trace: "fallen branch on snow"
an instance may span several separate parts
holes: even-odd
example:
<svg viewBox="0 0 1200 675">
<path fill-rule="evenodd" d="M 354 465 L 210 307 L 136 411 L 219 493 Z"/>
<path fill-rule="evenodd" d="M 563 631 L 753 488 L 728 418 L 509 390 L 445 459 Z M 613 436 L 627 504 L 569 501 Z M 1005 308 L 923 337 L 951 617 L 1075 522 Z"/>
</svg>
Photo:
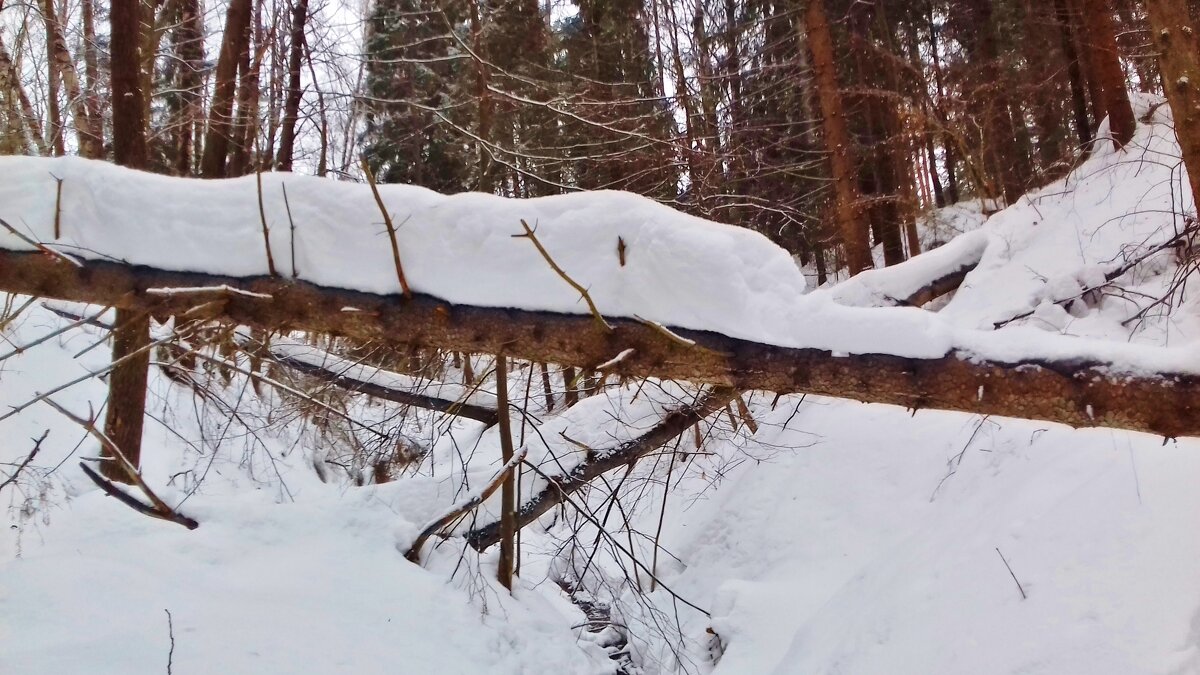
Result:
<svg viewBox="0 0 1200 675">
<path fill-rule="evenodd" d="M 640 436 L 610 449 L 591 452 L 589 458 L 565 475 L 548 477 L 546 487 L 520 506 L 516 514 L 516 526 L 518 530 L 537 520 L 540 516 L 565 500 L 570 494 L 581 489 L 601 475 L 613 469 L 633 463 L 662 446 L 711 414 L 720 410 L 740 393 L 734 388 L 716 387 L 702 395 L 694 405 L 668 413 L 655 427 Z M 500 541 L 500 520 L 468 531 L 466 538 L 472 547 L 482 550 Z"/>
<path fill-rule="evenodd" d="M 463 517 L 482 504 L 496 492 L 503 484 L 510 473 L 525 460 L 527 452 L 527 447 L 522 447 L 489 481 L 481 491 L 462 502 L 451 507 L 443 514 L 433 519 L 422 531 L 405 554 L 406 559 L 419 563 L 421 549 L 427 539 L 442 530 L 458 519 Z"/>
</svg>

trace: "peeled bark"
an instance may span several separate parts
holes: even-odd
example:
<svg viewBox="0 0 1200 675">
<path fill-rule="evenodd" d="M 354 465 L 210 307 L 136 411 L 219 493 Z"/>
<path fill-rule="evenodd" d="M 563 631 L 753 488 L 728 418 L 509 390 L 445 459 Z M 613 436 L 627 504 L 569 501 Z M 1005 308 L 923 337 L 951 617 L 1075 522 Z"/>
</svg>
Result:
<svg viewBox="0 0 1200 675">
<path fill-rule="evenodd" d="M 175 272 L 103 261 L 87 261 L 79 268 L 38 252 L 0 251 L 0 288 L 9 292 L 145 311 L 162 319 L 190 312 L 189 318 L 221 320 L 276 331 L 301 330 L 381 342 L 472 353 L 506 353 L 513 358 L 566 365 L 593 371 L 627 349 L 634 350 L 605 369 L 609 375 L 671 379 L 782 393 L 801 392 L 904 406 L 1046 420 L 1081 427 L 1124 428 L 1167 436 L 1200 435 L 1200 375 L 1171 372 L 1114 373 L 1109 363 L 1082 359 L 987 361 L 974 354 L 952 350 L 942 357 L 921 359 L 881 354 L 835 354 L 823 349 L 777 347 L 703 331 L 673 330 L 696 346 L 668 338 L 658 329 L 630 319 L 610 319 L 613 331 L 598 330 L 593 316 L 454 305 L 417 293 L 411 300 L 315 286 L 309 283 L 268 277 L 238 278 Z M 146 289 L 216 287 L 223 285 L 271 297 L 251 296 L 236 292 L 150 293 Z"/>
</svg>

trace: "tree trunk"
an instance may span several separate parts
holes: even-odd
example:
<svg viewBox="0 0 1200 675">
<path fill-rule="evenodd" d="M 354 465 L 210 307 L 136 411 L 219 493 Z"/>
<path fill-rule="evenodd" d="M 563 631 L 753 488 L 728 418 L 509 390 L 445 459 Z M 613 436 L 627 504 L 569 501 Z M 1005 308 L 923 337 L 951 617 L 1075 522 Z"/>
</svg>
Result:
<svg viewBox="0 0 1200 675">
<path fill-rule="evenodd" d="M 965 46 L 971 62 L 979 65 L 974 70 L 974 87 L 969 97 L 979 121 L 982 134 L 984 177 L 982 188 L 987 197 L 1003 197 L 1007 204 L 1013 204 L 1023 193 L 1029 177 L 1027 169 L 1028 161 L 1018 138 L 1025 125 L 1024 120 L 1013 116 L 1009 88 L 1011 84 L 1008 70 L 1001 61 L 997 27 L 993 9 L 993 0 L 966 0 L 963 4 L 960 29 L 967 38 Z M 984 178 L 990 173 L 991 180 Z"/>
<path fill-rule="evenodd" d="M 834 188 L 834 210 L 843 241 L 850 276 L 873 267 L 868 238 L 867 223 L 862 214 L 861 198 L 856 182 L 855 153 L 848 133 L 836 71 L 833 43 L 823 5 L 824 0 L 809 0 L 803 23 L 811 52 L 814 80 L 822 115 L 822 124 L 826 146 L 829 156 Z"/>
<path fill-rule="evenodd" d="M 99 89 L 99 61 L 94 14 L 94 0 L 81 0 L 81 17 L 83 33 L 83 52 L 85 68 L 85 109 L 91 131 L 100 137 L 96 144 L 103 146 L 103 119 Z M 102 147 L 92 149 L 97 152 L 97 158 L 102 154 Z"/>
<path fill-rule="evenodd" d="M 652 377 L 783 393 L 803 392 L 918 408 L 940 409 L 1045 420 L 1071 425 L 1123 428 L 1167 436 L 1200 435 L 1200 376 L 1177 372 L 1113 373 L 1111 364 L 1078 356 L 1076 338 L 1049 335 L 1072 358 L 990 361 L 974 352 L 952 348 L 941 357 L 913 358 L 882 354 L 837 353 L 818 348 L 786 348 L 751 342 L 704 331 L 672 330 L 696 345 L 666 338 L 659 329 L 631 319 L 610 318 L 613 331 L 599 331 L 592 316 L 453 305 L 419 293 L 410 300 L 315 286 L 302 281 L 260 277 L 248 279 L 168 271 L 104 261 L 86 261 L 80 268 L 39 252 L 0 251 L 0 288 L 9 292 L 145 311 L 163 319 L 188 313 L 196 320 L 221 320 L 276 331 L 302 330 L 360 339 L 474 353 L 507 352 L 510 357 L 595 370 L 629 348 L 633 351 L 605 370 L 615 376 Z M 212 293 L 155 295 L 145 289 L 223 287 L 252 291 L 223 293 L 215 303 Z M 921 338 L 903 330 L 894 337 L 899 342 Z M 360 308 L 359 312 L 342 312 L 346 306 Z"/>
<path fill-rule="evenodd" d="M 114 322 L 112 361 L 124 360 L 111 372 L 105 424 L 105 433 L 134 467 L 139 467 L 150 352 L 149 315 L 136 309 L 118 308 Z M 146 131 L 140 73 L 141 1 L 137 0 L 112 0 L 110 13 L 112 105 L 114 158 L 116 163 L 133 168 L 142 168 L 147 160 Z M 101 465 L 102 475 L 113 481 L 129 483 L 132 479 L 113 460 Z M 108 448 L 102 448 L 102 456 L 108 456 Z"/>
<path fill-rule="evenodd" d="M 60 79 L 66 91 L 74 124 L 80 145 L 80 155 L 91 158 L 100 158 L 103 154 L 103 141 L 88 116 L 87 99 L 83 92 L 73 58 L 67 48 L 59 19 L 55 10 L 53 0 L 42 0 L 47 34 L 47 48 L 49 53 L 51 78 L 56 82 Z M 54 115 L 51 120 L 59 127 L 53 132 L 56 143 L 62 144 L 61 120 L 57 115 L 57 97 L 50 99 Z M 56 83 L 53 91 L 57 91 Z"/>
<path fill-rule="evenodd" d="M 515 536 L 518 529 L 516 507 L 516 485 L 513 471 L 509 471 L 505 477 L 502 485 L 501 510 L 498 531 L 500 547 L 500 553 L 498 561 L 498 581 L 508 589 L 512 591 L 514 565 L 516 557 L 515 548 Z M 502 453 L 502 465 L 507 465 L 512 461 L 514 454 L 508 402 L 507 357 L 503 352 L 496 356 L 496 382 L 498 419 Z"/>
<path fill-rule="evenodd" d="M 1092 75 L 1096 78 L 1102 102 L 1101 107 L 1110 120 L 1110 130 L 1117 148 L 1121 149 L 1132 139 L 1136 125 L 1126 86 L 1126 79 L 1120 61 L 1108 0 L 1083 0 L 1083 24 L 1089 40 L 1086 48 L 1091 51 L 1091 61 L 1095 69 Z"/>
<path fill-rule="evenodd" d="M 295 141 L 295 132 L 303 91 L 301 87 L 301 71 L 306 40 L 306 26 L 308 11 L 308 0 L 295 0 L 293 11 L 289 52 L 287 96 L 285 101 L 281 132 L 276 162 L 277 171 L 292 171 Z"/>
<path fill-rule="evenodd" d="M 1055 0 L 1056 15 L 1061 33 L 1062 49 L 1067 62 L 1068 76 L 1071 87 L 1073 120 L 1080 146 L 1086 149 L 1092 138 L 1088 115 L 1086 94 L 1078 52 L 1075 47 L 1076 41 L 1073 35 L 1074 23 L 1066 0 Z"/>
<path fill-rule="evenodd" d="M 226 163 L 234 130 L 234 103 L 237 91 L 239 62 L 242 52 L 248 48 L 249 32 L 252 10 L 251 0 L 231 0 L 227 15 L 227 19 L 215 73 L 215 82 L 201 167 L 201 175 L 206 178 L 220 178 L 226 175 Z"/>
<path fill-rule="evenodd" d="M 193 174 L 196 131 L 201 115 L 203 88 L 204 49 L 202 20 L 199 0 L 183 0 L 180 25 L 177 29 L 176 49 L 179 60 L 179 85 L 182 104 L 175 132 L 175 174 L 182 176 Z"/>
<path fill-rule="evenodd" d="M 263 43 L 264 39 L 261 19 L 262 1 L 254 2 L 252 19 L 248 26 L 239 62 L 236 122 L 232 131 L 231 152 L 226 171 L 227 176 L 235 177 L 256 171 L 258 167 L 256 142 L 258 129 L 258 116 L 260 73 L 262 61 L 265 54 Z"/>
<path fill-rule="evenodd" d="M 13 107 L 15 111 L 19 106 L 19 114 L 23 121 L 23 128 L 20 132 L 31 140 L 39 155 L 48 155 L 50 150 L 45 137 L 37 115 L 21 81 L 21 74 L 11 59 L 2 39 L 0 37 L 0 83 L 4 83 L 5 88 L 0 90 L 7 93 L 11 91 L 18 101 Z"/>
<path fill-rule="evenodd" d="M 1193 197 L 1193 204 L 1200 199 L 1200 40 L 1190 19 L 1186 0 L 1146 0 L 1152 36 L 1159 55 L 1159 65 L 1163 80 L 1165 92 L 1173 114 L 1175 131 L 1179 142 Z"/>
<path fill-rule="evenodd" d="M 55 51 L 56 15 L 52 0 L 42 0 L 42 11 L 46 34 L 47 99 L 47 119 L 46 130 L 50 135 L 46 142 L 53 150 L 54 156 L 61 156 L 65 154 L 65 147 L 62 128 L 63 122 L 60 109 L 58 64 Z"/>
</svg>

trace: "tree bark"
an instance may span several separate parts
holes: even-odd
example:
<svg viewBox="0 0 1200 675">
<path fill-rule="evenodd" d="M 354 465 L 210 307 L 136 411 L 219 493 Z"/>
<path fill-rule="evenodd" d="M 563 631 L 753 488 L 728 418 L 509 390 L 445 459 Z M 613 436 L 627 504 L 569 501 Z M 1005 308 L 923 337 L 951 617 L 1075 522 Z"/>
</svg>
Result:
<svg viewBox="0 0 1200 675">
<path fill-rule="evenodd" d="M 1017 137 L 1025 128 L 1024 120 L 1013 115 L 1010 93 L 1010 69 L 1002 63 L 993 0 L 967 0 L 963 5 L 963 34 L 970 36 L 965 47 L 971 61 L 980 65 L 974 71 L 975 86 L 969 98 L 980 118 L 985 171 L 999 180 L 999 187 L 994 184 L 982 186 L 989 197 L 1003 196 L 1005 204 L 1014 204 L 1024 193 L 1028 175 L 1028 159 Z"/>
<path fill-rule="evenodd" d="M 81 0 L 81 18 L 83 33 L 83 52 L 85 68 L 85 109 L 91 131 L 101 137 L 95 143 L 101 147 L 92 149 L 102 153 L 103 119 L 99 89 L 99 58 L 95 28 L 94 7 L 94 0 Z"/>
<path fill-rule="evenodd" d="M 38 252 L 0 251 L 0 289 L 15 293 L 146 311 L 161 319 L 190 312 L 189 318 L 220 320 L 276 331 L 298 330 L 471 353 L 506 353 L 513 358 L 561 364 L 593 371 L 627 349 L 634 350 L 605 370 L 611 375 L 671 379 L 785 393 L 802 392 L 897 405 L 1046 420 L 1081 427 L 1096 426 L 1131 429 L 1167 436 L 1200 435 L 1200 376 L 1177 372 L 1114 374 L 1110 363 L 1083 359 L 987 361 L 972 353 L 952 350 L 943 357 L 918 359 L 882 354 L 839 355 L 817 348 L 786 348 L 731 338 L 710 332 L 674 329 L 676 334 L 695 342 L 695 346 L 665 337 L 660 330 L 633 320 L 611 318 L 612 332 L 599 331 L 592 316 L 453 305 L 418 293 L 411 300 L 314 286 L 305 282 L 263 277 L 247 279 L 168 271 L 104 261 L 88 261 L 78 268 Z M 146 289 L 216 287 L 223 285 L 271 297 L 250 296 L 238 292 L 150 294 Z M 347 305 L 363 311 L 342 312 Z"/>
<path fill-rule="evenodd" d="M 234 132 L 234 104 L 237 90 L 239 62 L 242 53 L 248 46 L 252 9 L 251 0 L 232 0 L 228 10 L 222 43 L 214 76 L 215 84 L 201 164 L 201 175 L 206 178 L 220 178 L 225 176 L 227 159 Z"/>
<path fill-rule="evenodd" d="M 1091 61 L 1095 69 L 1093 74 L 1097 81 L 1102 99 L 1102 109 L 1109 119 L 1112 136 L 1118 149 L 1123 148 L 1133 137 L 1136 125 L 1126 86 L 1126 79 L 1120 61 L 1108 0 L 1083 0 L 1083 17 L 1084 27 L 1089 39 L 1087 47 L 1092 53 Z"/>
<path fill-rule="evenodd" d="M 841 233 L 850 275 L 854 275 L 873 266 L 868 240 L 867 221 L 863 218 L 861 198 L 856 182 L 855 153 L 848 133 L 836 71 L 832 38 L 823 5 L 824 0 L 809 0 L 804 23 L 811 54 L 814 80 L 822 115 L 822 127 L 829 156 L 835 192 L 834 203 L 836 218 Z"/>
<path fill-rule="evenodd" d="M 104 433 L 122 452 L 134 467 L 140 466 L 140 455 L 150 354 L 149 315 L 136 309 L 118 307 L 115 317 L 112 356 L 114 361 L 138 354 L 121 362 L 111 373 Z M 117 163 L 132 168 L 143 168 L 147 160 L 146 130 L 140 72 L 141 0 L 112 0 L 110 13 L 112 109 L 114 158 Z M 129 483 L 131 479 L 114 460 L 102 464 L 102 474 L 110 480 Z M 111 452 L 104 448 L 101 455 Z"/>
<path fill-rule="evenodd" d="M 1061 47 L 1067 62 L 1068 76 L 1072 97 L 1073 120 L 1080 147 L 1087 148 L 1092 139 L 1090 124 L 1088 117 L 1087 102 L 1079 55 L 1075 47 L 1076 42 L 1073 36 L 1074 23 L 1066 0 L 1055 0 L 1055 9 L 1061 35 Z"/>
<path fill-rule="evenodd" d="M 0 36 L 0 85 L 5 93 L 11 92 L 17 98 L 17 105 L 12 106 L 16 115 L 19 105 L 19 113 L 23 123 L 21 133 L 31 140 L 39 155 L 48 155 L 50 149 L 43 134 L 41 125 L 26 91 L 21 81 L 21 74 L 13 62 Z"/>
<path fill-rule="evenodd" d="M 54 156 L 61 156 L 65 154 L 65 147 L 62 128 L 63 124 L 60 108 L 59 93 L 59 65 L 57 61 L 55 48 L 57 31 L 56 27 L 57 19 L 52 0 L 42 0 L 41 7 L 46 34 L 47 100 L 47 118 L 46 129 L 49 134 L 47 144 L 52 148 Z"/>
<path fill-rule="evenodd" d="M 178 68 L 181 105 L 175 130 L 175 173 L 180 176 L 192 175 L 194 168 L 196 129 L 201 116 L 203 89 L 204 47 L 202 19 L 199 0 L 182 0 L 180 23 L 176 30 L 176 52 L 180 62 Z"/>
<path fill-rule="evenodd" d="M 261 18 L 262 4 L 261 0 L 254 3 L 252 19 L 248 27 L 239 63 L 239 82 L 237 96 L 237 110 L 230 157 L 226 167 L 226 175 L 234 177 L 256 172 L 260 167 L 256 140 L 259 127 L 260 75 L 262 62 L 265 56 L 264 33 Z M 270 149 L 265 156 L 272 157 Z"/>
<path fill-rule="evenodd" d="M 509 471 L 504 477 L 501 489 L 501 501 L 500 518 L 498 524 L 498 540 L 500 544 L 500 553 L 498 561 L 498 580 L 506 589 L 512 590 L 514 567 L 516 557 L 515 540 L 518 524 L 516 509 L 516 485 L 513 471 Z M 496 387 L 500 437 L 502 453 L 502 464 L 509 465 L 512 461 L 514 454 L 508 402 L 507 357 L 503 352 L 496 355 Z"/>
<path fill-rule="evenodd" d="M 143 168 L 147 160 L 146 127 L 141 86 L 139 49 L 141 29 L 139 0 L 112 0 L 110 14 L 111 40 L 111 71 L 114 158 L 116 163 L 133 168 Z M 140 466 L 140 454 L 150 353 L 146 348 L 149 343 L 149 315 L 135 309 L 118 309 L 116 313 L 112 355 L 113 361 L 141 353 L 122 362 L 111 374 L 105 425 L 106 434 L 135 467 Z M 114 461 L 102 465 L 102 472 L 110 481 L 129 482 L 129 478 Z"/>
<path fill-rule="evenodd" d="M 67 48 L 59 19 L 55 10 L 53 0 L 43 0 L 43 11 L 45 18 L 52 81 L 60 78 L 70 102 L 70 108 L 80 145 L 80 152 L 84 157 L 98 158 L 103 155 L 102 138 L 88 117 L 87 99 L 83 92 L 73 58 Z M 56 142 L 61 143 L 62 130 L 58 128 L 55 132 Z M 56 107 L 58 102 L 52 98 L 51 104 Z M 55 120 L 55 124 L 61 124 L 61 120 Z"/>
<path fill-rule="evenodd" d="M 1194 204 L 1200 197 L 1200 42 L 1190 18 L 1186 0 L 1147 0 L 1147 7 L 1152 36 L 1159 55 L 1159 65 L 1166 95 L 1172 111 L 1175 129 L 1188 175 Z"/>
<path fill-rule="evenodd" d="M 292 171 L 296 129 L 303 92 L 301 85 L 301 72 L 305 47 L 305 30 L 308 13 L 308 0 L 295 0 L 292 18 L 288 68 L 288 81 L 276 167 L 280 171 Z"/>
</svg>

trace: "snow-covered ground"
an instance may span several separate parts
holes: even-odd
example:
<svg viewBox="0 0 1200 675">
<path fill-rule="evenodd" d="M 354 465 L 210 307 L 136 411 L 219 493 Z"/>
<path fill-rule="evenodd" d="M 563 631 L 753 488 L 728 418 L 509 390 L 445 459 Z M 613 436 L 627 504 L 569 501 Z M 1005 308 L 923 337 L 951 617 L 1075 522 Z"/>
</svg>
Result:
<svg viewBox="0 0 1200 675">
<path fill-rule="evenodd" d="M 492 581 L 496 550 L 475 554 L 457 538 L 426 545 L 421 567 L 402 557 L 422 526 L 495 473 L 500 455 L 497 430 L 434 416 L 399 419 L 397 405 L 351 400 L 345 410 L 361 422 L 429 449 L 425 460 L 385 484 L 355 485 L 356 471 L 339 464 L 352 439 L 315 424 L 269 384 L 257 394 L 245 377 L 194 372 L 209 389 L 201 396 L 153 367 L 143 469 L 148 482 L 202 525 L 195 531 L 138 515 L 93 488 L 75 464 L 98 449 L 85 433 L 42 403 L 0 420 L 0 462 L 20 462 L 44 430 L 51 432 L 21 481 L 0 491 L 9 525 L 0 536 L 0 673 L 166 673 L 194 673 L 612 673 L 619 665 L 604 647 L 619 632 L 642 673 L 923 675 L 929 673 L 1158 675 L 1200 673 L 1200 527 L 1200 441 L 977 416 L 755 392 L 745 397 L 756 431 L 738 414 L 721 412 L 662 451 L 576 495 L 596 520 L 558 508 L 522 532 L 521 577 L 512 596 Z M 1000 350 L 1048 344 L 1063 354 L 1101 352 L 1198 371 L 1196 311 L 1189 298 L 1123 325 L 1127 318 L 1168 291 L 1179 267 L 1172 251 L 1153 256 L 1092 297 L 1059 303 L 1174 232 L 1183 203 L 1173 144 L 1162 108 L 1125 155 L 1102 150 L 1069 176 L 980 223 L 966 206 L 938 221 L 976 232 L 938 251 L 970 250 L 980 261 L 957 292 L 931 310 L 845 308 L 846 288 L 800 298 L 792 261 L 756 235 L 686 218 L 628 196 L 592 195 L 535 202 L 540 236 L 565 269 L 590 284 L 603 311 L 693 327 L 729 327 L 761 339 L 796 340 L 780 317 L 759 315 L 785 301 L 839 317 L 884 312 L 888 326 L 935 326 L 939 349 L 967 334 Z M 146 264 L 168 260 L 238 275 L 263 272 L 254 183 L 203 185 L 127 174 L 74 159 L 53 165 L 64 183 L 64 243 L 108 251 L 144 251 Z M 415 286 L 465 303 L 510 304 L 520 297 L 557 311 L 585 311 L 517 233 L 528 206 L 482 196 L 445 198 L 414 189 L 388 188 L 401 228 Z M 670 384 L 613 383 L 568 410 L 545 410 L 535 368 L 517 368 L 510 383 L 510 397 L 533 405 L 513 423 L 533 462 L 553 473 L 565 472 L 585 451 L 630 439 L 690 391 Z M 378 237 L 378 214 L 359 188 L 287 177 L 298 232 L 297 265 L 310 281 L 393 292 L 390 252 Z M 0 361 L 0 414 L 107 362 L 101 330 L 83 325 Z M 0 201 L 0 218 L 42 234 L 49 221 L 42 162 L 0 158 Z M 1 354 L 71 323 L 36 302 L 2 330 Z M 211 221 L 229 226 L 219 259 L 178 206 L 207 189 Z M 111 238 L 88 228 L 131 199 L 167 233 L 115 223 Z M 78 414 L 103 410 L 105 383 L 91 379 L 52 396 Z M 596 633 L 556 581 L 581 584 L 577 597 L 610 607 L 614 630 Z M 448 366 L 438 393 L 459 392 L 460 369 Z M 288 250 L 286 221 L 274 220 L 275 251 Z M 450 274 L 466 260 L 483 267 L 478 278 Z M 409 381 L 345 364 L 375 382 Z M 735 274 L 736 285 L 708 281 L 711 269 Z M 630 247 L 626 268 L 616 258 L 617 235 Z M 940 266 L 933 253 L 906 269 Z M 1032 314 L 996 331 L 993 324 L 1032 310 Z M 545 483 L 526 472 L 524 494 Z M 271 195 L 267 213 L 281 213 L 283 200 Z M 476 375 L 489 372 L 488 358 L 476 358 Z M 15 467 L 0 463 L 0 482 Z"/>
</svg>

